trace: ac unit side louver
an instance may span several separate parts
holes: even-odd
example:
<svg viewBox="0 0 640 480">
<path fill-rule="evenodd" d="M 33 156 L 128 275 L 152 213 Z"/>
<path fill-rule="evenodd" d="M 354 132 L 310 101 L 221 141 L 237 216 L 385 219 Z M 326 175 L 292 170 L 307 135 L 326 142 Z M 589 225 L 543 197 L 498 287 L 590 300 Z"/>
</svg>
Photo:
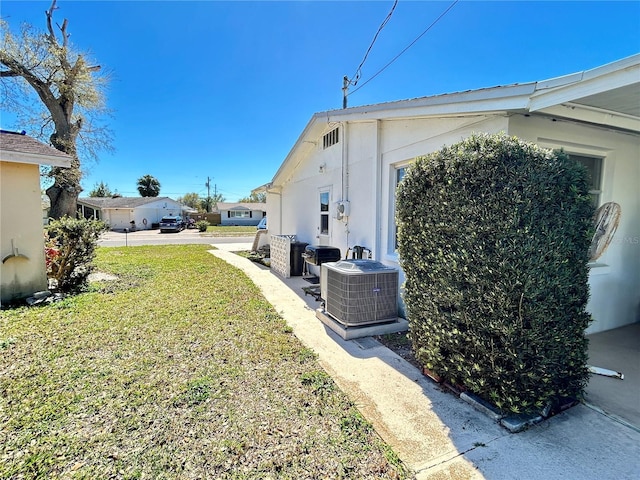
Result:
<svg viewBox="0 0 640 480">
<path fill-rule="evenodd" d="M 358 326 L 395 321 L 398 316 L 397 296 L 398 292 L 398 271 L 379 262 L 371 260 L 344 260 L 337 262 L 322 263 L 321 268 L 321 296 L 325 301 L 325 311 L 342 324 L 346 326 Z"/>
</svg>

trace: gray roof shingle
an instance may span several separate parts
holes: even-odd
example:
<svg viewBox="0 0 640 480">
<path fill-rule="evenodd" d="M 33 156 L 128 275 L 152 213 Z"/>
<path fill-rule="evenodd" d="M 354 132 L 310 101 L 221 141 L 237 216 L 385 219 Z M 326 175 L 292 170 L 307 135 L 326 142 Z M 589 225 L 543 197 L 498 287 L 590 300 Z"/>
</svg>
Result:
<svg viewBox="0 0 640 480">
<path fill-rule="evenodd" d="M 0 130 L 0 151 L 15 152 L 34 155 L 38 156 L 59 157 L 66 159 L 72 158 L 67 154 L 41 142 L 21 132 L 13 132 L 4 130 Z"/>
<path fill-rule="evenodd" d="M 78 202 L 92 207 L 101 208 L 134 208 L 158 201 L 168 201 L 175 202 L 174 200 L 168 197 L 114 197 L 116 198 L 108 197 L 83 197 L 78 199 Z"/>
</svg>

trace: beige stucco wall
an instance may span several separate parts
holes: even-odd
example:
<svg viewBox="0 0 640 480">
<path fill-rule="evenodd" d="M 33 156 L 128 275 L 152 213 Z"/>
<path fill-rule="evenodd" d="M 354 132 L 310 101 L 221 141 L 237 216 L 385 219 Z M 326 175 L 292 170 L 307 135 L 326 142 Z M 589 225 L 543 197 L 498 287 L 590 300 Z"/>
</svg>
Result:
<svg viewBox="0 0 640 480">
<path fill-rule="evenodd" d="M 12 253 L 12 241 L 17 252 L 29 258 L 11 257 L 0 263 L 0 302 L 4 303 L 16 299 L 23 298 L 47 288 L 47 282 L 45 266 L 39 167 L 38 165 L 0 161 L 0 261 Z"/>
</svg>

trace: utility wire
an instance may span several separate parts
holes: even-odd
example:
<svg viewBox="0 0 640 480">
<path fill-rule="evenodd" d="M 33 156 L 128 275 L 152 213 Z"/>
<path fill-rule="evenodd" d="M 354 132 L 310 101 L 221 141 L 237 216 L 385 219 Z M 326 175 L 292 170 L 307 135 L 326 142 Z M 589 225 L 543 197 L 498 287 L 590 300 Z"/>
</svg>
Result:
<svg viewBox="0 0 640 480">
<path fill-rule="evenodd" d="M 382 68 L 366 81 L 357 88 L 347 94 L 347 96 L 352 94 L 356 92 L 376 77 L 381 73 L 393 63 L 403 54 L 410 48 L 421 38 L 434 26 L 457 4 L 459 0 L 454 0 L 450 6 L 434 21 L 429 26 L 426 30 L 425 30 L 406 47 Z"/>
<path fill-rule="evenodd" d="M 379 27 L 372 41 L 365 54 L 352 79 L 347 82 L 351 85 L 355 86 L 360 78 L 361 76 L 361 70 L 370 52 L 380 33 L 389 21 L 397 5 L 398 1 L 399 0 L 395 0 L 393 5 L 391 9 L 388 14 Z"/>
</svg>

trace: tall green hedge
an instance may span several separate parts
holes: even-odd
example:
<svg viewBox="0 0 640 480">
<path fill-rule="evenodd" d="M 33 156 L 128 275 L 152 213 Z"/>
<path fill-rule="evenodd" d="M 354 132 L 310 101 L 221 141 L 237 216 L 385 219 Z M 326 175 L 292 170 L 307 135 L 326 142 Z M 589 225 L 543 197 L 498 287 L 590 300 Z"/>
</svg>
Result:
<svg viewBox="0 0 640 480">
<path fill-rule="evenodd" d="M 588 192 L 586 169 L 561 152 L 553 152 L 505 135 L 478 135 L 425 157 L 418 158 L 408 170 L 397 191 L 398 251 L 406 278 L 404 299 L 410 324 L 410 336 L 418 359 L 428 368 L 448 381 L 461 385 L 505 411 L 529 413 L 571 397 L 579 397 L 588 381 L 586 328 L 591 320 L 586 308 L 588 297 L 588 254 L 593 209 Z"/>
</svg>

